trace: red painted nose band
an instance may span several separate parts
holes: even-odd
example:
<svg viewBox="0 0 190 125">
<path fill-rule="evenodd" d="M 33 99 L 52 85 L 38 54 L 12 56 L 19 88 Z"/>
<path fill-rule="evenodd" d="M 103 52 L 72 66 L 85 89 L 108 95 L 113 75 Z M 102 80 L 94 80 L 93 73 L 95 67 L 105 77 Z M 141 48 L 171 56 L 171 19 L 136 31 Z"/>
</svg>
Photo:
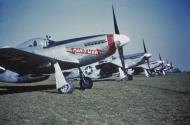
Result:
<svg viewBox="0 0 190 125">
<path fill-rule="evenodd" d="M 108 34 L 107 37 L 109 49 L 108 52 L 110 55 L 114 54 L 116 51 L 116 46 L 115 46 L 113 34 Z"/>
</svg>

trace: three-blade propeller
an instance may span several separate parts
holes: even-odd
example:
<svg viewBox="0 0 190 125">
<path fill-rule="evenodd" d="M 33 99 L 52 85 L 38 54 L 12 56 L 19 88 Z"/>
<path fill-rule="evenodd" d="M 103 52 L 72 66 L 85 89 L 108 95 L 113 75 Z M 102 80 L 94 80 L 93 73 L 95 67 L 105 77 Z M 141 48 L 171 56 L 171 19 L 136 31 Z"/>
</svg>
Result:
<svg viewBox="0 0 190 125">
<path fill-rule="evenodd" d="M 146 46 L 143 38 L 143 44 L 144 50 L 144 54 L 147 54 L 147 51 Z M 150 71 L 150 68 L 149 57 L 145 57 L 145 59 L 147 63 L 149 69 Z"/>
<path fill-rule="evenodd" d="M 160 52 L 159 54 L 159 58 L 161 62 L 161 68 L 163 71 L 164 67 L 164 62 L 161 57 Z"/>
<path fill-rule="evenodd" d="M 169 68 L 173 69 L 173 65 L 171 60 L 170 65 L 171 67 Z"/>
<path fill-rule="evenodd" d="M 123 71 L 126 76 L 127 74 L 127 73 L 125 65 L 124 57 L 123 50 L 123 46 L 118 46 L 118 49 L 119 57 L 121 61 L 122 67 L 122 71 Z M 112 7 L 113 15 L 114 24 L 115 34 L 119 34 L 118 35 L 120 34 L 116 19 L 113 5 Z M 120 40 L 120 42 L 121 42 L 121 41 Z"/>
</svg>

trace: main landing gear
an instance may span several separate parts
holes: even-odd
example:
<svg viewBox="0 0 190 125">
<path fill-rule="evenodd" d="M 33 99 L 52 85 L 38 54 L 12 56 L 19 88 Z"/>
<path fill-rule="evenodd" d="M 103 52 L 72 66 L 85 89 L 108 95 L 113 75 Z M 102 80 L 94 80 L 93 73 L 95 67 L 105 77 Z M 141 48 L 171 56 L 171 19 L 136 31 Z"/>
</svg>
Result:
<svg viewBox="0 0 190 125">
<path fill-rule="evenodd" d="M 144 70 L 145 76 L 147 77 L 151 77 L 155 76 L 156 72 L 156 71 L 145 69 Z"/>
<path fill-rule="evenodd" d="M 74 88 L 73 84 L 69 81 L 66 81 L 65 77 L 64 77 L 60 67 L 58 63 L 57 62 L 54 64 L 55 72 L 56 85 L 56 89 L 59 91 L 57 92 L 61 94 L 72 93 L 73 92 Z"/>
<path fill-rule="evenodd" d="M 87 89 L 91 89 L 93 85 L 93 82 L 91 78 L 87 77 L 85 77 L 85 76 L 79 67 L 80 79 L 81 79 L 79 85 L 80 83 L 80 88 L 83 90 Z"/>
<path fill-rule="evenodd" d="M 133 75 L 127 75 L 129 81 L 132 81 L 133 79 Z"/>
<path fill-rule="evenodd" d="M 119 77 L 121 81 L 129 81 L 133 80 L 133 75 L 131 75 L 127 73 L 125 74 L 123 70 L 120 68 L 119 69 Z M 127 71 L 126 70 L 126 72 L 127 72 Z"/>
<path fill-rule="evenodd" d="M 56 87 L 56 88 L 58 91 L 58 93 L 63 94 L 71 94 L 74 90 L 74 86 L 72 82 L 65 79 L 65 78 L 58 63 L 56 62 L 54 65 L 55 71 Z M 85 77 L 85 76 L 79 67 L 80 79 L 81 77 L 80 83 L 79 83 L 82 90 L 87 89 L 91 89 L 93 85 L 93 81 L 88 77 Z"/>
</svg>

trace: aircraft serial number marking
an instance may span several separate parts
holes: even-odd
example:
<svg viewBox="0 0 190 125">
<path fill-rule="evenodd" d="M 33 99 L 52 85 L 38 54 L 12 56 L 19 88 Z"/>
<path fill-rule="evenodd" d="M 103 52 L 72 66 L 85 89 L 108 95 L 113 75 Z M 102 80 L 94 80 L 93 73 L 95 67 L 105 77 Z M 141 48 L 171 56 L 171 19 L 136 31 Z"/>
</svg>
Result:
<svg viewBox="0 0 190 125">
<path fill-rule="evenodd" d="M 96 55 L 100 55 L 102 51 L 98 49 L 94 50 L 89 49 L 75 48 L 71 48 L 71 50 L 67 51 L 74 54 L 76 53 L 85 54 Z"/>
</svg>

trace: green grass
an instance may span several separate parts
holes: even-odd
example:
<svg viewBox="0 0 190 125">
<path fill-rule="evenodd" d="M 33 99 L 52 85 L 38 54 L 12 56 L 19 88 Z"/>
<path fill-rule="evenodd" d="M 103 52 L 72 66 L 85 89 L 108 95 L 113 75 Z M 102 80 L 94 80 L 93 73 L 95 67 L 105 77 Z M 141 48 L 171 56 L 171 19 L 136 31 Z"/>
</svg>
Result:
<svg viewBox="0 0 190 125">
<path fill-rule="evenodd" d="M 88 125 L 99 124 L 114 124 L 124 124 L 122 125 L 131 124 L 142 124 L 149 125 L 158 124 L 162 125 L 165 124 L 170 125 L 177 124 L 181 125 L 185 124 L 190 125 L 190 74 L 175 74 L 164 77 L 157 77 L 147 78 L 140 76 L 135 76 L 133 81 L 123 82 L 111 79 L 96 81 L 94 84 L 93 89 L 84 91 L 77 89 L 79 86 L 78 81 L 74 81 L 76 88 L 72 95 L 61 95 L 56 93 L 54 77 L 51 77 L 49 80 L 37 83 L 20 85 L 0 83 L 0 125 L 7 124 L 13 125 L 24 124 L 30 124 L 34 125 L 39 124 L 49 125 L 76 124 L 84 124 Z"/>
</svg>

